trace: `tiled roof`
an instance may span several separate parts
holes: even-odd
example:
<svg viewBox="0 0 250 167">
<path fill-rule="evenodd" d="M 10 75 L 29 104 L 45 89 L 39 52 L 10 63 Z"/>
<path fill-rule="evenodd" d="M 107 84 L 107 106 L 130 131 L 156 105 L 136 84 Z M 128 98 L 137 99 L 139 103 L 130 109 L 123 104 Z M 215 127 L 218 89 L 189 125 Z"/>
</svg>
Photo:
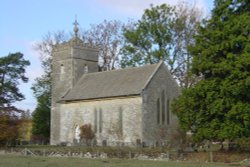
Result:
<svg viewBox="0 0 250 167">
<path fill-rule="evenodd" d="M 155 73 L 159 67 L 162 63 L 161 61 L 160 63 L 151 65 L 147 65 L 140 67 L 127 68 L 123 69 L 109 71 L 103 72 L 99 72 L 84 74 L 76 84 L 61 100 L 64 101 L 69 101 L 82 100 L 102 98 L 122 96 L 139 95 Z"/>
</svg>

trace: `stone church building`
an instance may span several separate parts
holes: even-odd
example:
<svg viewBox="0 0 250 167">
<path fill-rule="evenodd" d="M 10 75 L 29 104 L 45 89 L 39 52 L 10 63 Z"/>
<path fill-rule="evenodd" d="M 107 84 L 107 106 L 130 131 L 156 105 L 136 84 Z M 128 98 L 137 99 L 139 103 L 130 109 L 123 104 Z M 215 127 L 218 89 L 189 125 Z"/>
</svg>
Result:
<svg viewBox="0 0 250 167">
<path fill-rule="evenodd" d="M 52 145 L 57 145 L 63 143 L 67 143 L 67 145 L 74 145 L 79 143 L 79 127 L 85 124 L 91 124 L 94 132 L 97 145 L 129 145 L 131 146 L 141 144 L 148 146 L 164 141 L 169 141 L 176 131 L 177 123 L 177 119 L 175 115 L 170 112 L 170 101 L 179 94 L 178 85 L 174 80 L 163 62 L 156 64 L 139 67 L 121 69 L 109 71 L 98 72 L 98 49 L 86 46 L 77 36 L 78 29 L 76 24 L 74 30 L 75 36 L 67 42 L 58 45 L 53 48 L 53 53 L 52 90 L 51 128 L 51 137 L 50 141 Z"/>
</svg>

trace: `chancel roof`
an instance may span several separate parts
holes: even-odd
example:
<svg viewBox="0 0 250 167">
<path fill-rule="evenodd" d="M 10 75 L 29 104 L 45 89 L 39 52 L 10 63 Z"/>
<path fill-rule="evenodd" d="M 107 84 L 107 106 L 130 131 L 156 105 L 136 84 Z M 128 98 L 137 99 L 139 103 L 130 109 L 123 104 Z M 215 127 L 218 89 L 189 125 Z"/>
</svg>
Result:
<svg viewBox="0 0 250 167">
<path fill-rule="evenodd" d="M 106 98 L 113 97 L 126 96 L 139 95 L 149 82 L 162 63 L 162 62 L 157 64 L 147 65 L 140 67 L 127 68 L 123 69 L 109 71 L 84 74 L 79 80 L 76 84 L 61 100 L 64 101 L 72 101 L 92 99 Z"/>
</svg>

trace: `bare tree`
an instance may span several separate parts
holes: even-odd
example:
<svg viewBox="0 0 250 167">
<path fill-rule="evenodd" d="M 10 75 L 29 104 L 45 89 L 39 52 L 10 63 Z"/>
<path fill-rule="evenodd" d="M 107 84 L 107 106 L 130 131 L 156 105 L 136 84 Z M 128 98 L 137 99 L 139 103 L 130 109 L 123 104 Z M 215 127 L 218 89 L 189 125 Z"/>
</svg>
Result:
<svg viewBox="0 0 250 167">
<path fill-rule="evenodd" d="M 196 76 L 192 75 L 190 71 L 191 67 L 192 57 L 189 52 L 189 46 L 194 45 L 194 37 L 197 33 L 197 27 L 200 23 L 203 17 L 203 13 L 194 5 L 190 5 L 186 3 L 182 2 L 181 2 L 176 5 L 175 9 L 176 15 L 177 20 L 173 27 L 174 29 L 173 41 L 175 42 L 175 46 L 173 54 L 173 61 L 177 61 L 175 67 L 172 72 L 177 80 L 181 87 L 186 88 L 191 86 L 199 80 L 200 79 Z"/>
<path fill-rule="evenodd" d="M 63 31 L 58 31 L 56 32 L 49 32 L 43 37 L 42 41 L 38 42 L 34 45 L 34 49 L 39 52 L 42 65 L 42 69 L 43 68 L 45 73 L 49 73 L 51 72 L 52 54 L 52 48 L 53 46 L 64 42 L 69 39 L 68 35 Z"/>
<path fill-rule="evenodd" d="M 88 43 L 90 46 L 94 46 L 99 48 L 100 49 L 99 56 L 99 64 L 101 71 L 106 71 L 111 70 L 117 68 L 119 64 L 120 50 L 122 44 L 124 40 L 123 37 L 122 32 L 123 28 L 129 25 L 129 23 L 125 24 L 121 22 L 116 20 L 110 21 L 104 20 L 102 23 L 94 25 L 95 24 L 91 25 L 91 29 L 82 32 L 82 39 L 84 43 Z"/>
</svg>

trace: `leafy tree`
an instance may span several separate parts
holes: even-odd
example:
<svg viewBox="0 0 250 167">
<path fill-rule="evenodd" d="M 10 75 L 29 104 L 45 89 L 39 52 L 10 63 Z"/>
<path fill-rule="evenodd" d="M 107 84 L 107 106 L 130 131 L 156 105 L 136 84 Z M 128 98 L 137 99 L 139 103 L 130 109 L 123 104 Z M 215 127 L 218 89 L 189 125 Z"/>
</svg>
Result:
<svg viewBox="0 0 250 167">
<path fill-rule="evenodd" d="M 34 139 L 34 137 L 38 140 L 49 140 L 50 134 L 50 110 L 51 102 L 50 104 L 51 98 L 50 94 L 46 93 L 48 94 L 44 94 L 38 97 L 38 104 L 35 110 L 32 114 L 33 120 L 32 129 L 32 133 Z"/>
<path fill-rule="evenodd" d="M 30 62 L 24 59 L 22 53 L 17 52 L 17 53 L 7 55 L 9 56 L 1 57 L 0 60 L 0 105 L 3 106 L 9 105 L 17 101 L 20 101 L 24 99 L 24 95 L 20 92 L 18 87 L 19 83 L 20 80 L 24 82 L 28 82 L 28 78 L 25 75 L 25 69 L 29 64 L 30 66 Z"/>
<path fill-rule="evenodd" d="M 18 53 L 9 54 L 8 56 L 2 57 L 0 59 L 0 145 L 9 144 L 17 139 L 18 135 L 18 127 L 20 120 L 19 116 L 23 111 L 19 109 L 18 109 L 12 105 L 14 102 L 23 100 L 24 99 L 24 95 L 20 92 L 18 86 L 20 81 L 26 82 L 29 80 L 28 79 L 25 75 L 25 68 L 29 65 L 30 65 L 29 61 L 25 60 L 22 53 L 16 52 Z"/>
<path fill-rule="evenodd" d="M 18 137 L 18 129 L 20 121 L 19 117 L 18 116 L 21 111 L 22 113 L 22 110 L 20 110 L 12 106 L 13 107 L 1 107 L 0 112 L 0 146 L 6 145 L 10 145 L 15 144 L 15 141 Z"/>
<path fill-rule="evenodd" d="M 212 17 L 201 26 L 195 39 L 195 45 L 190 49 L 193 59 L 192 70 L 194 74 L 204 77 L 200 82 L 193 87 L 186 90 L 183 93 L 173 104 L 173 109 L 177 114 L 179 118 L 179 122 L 181 127 L 186 130 L 190 130 L 193 134 L 194 141 L 201 141 L 205 139 L 211 140 L 222 141 L 226 139 L 232 140 L 244 137 L 250 137 L 250 62 L 250 17 L 249 13 L 250 5 L 247 0 L 215 0 L 215 7 L 212 12 Z"/>
<path fill-rule="evenodd" d="M 188 54 L 187 46 L 194 43 L 193 36 L 196 32 L 196 27 L 200 20 L 201 20 L 200 13 L 195 7 L 191 7 L 182 3 L 175 7 L 172 7 L 166 4 L 155 6 L 151 5 L 150 8 L 145 10 L 141 20 L 134 24 L 134 28 L 129 29 L 125 29 L 124 33 L 125 39 L 125 45 L 123 49 L 123 56 L 121 61 L 122 67 L 131 66 L 138 66 L 146 64 L 152 64 L 156 63 L 160 60 L 164 60 L 164 61 L 168 66 L 172 75 L 176 78 L 182 87 L 188 87 L 194 82 L 192 78 L 188 73 L 190 69 L 190 64 L 192 59 L 189 53 Z"/>
<path fill-rule="evenodd" d="M 18 140 L 22 142 L 23 141 L 30 141 L 31 137 L 32 127 L 32 120 L 31 115 L 29 110 L 22 112 L 19 120 L 18 131 Z"/>
</svg>

